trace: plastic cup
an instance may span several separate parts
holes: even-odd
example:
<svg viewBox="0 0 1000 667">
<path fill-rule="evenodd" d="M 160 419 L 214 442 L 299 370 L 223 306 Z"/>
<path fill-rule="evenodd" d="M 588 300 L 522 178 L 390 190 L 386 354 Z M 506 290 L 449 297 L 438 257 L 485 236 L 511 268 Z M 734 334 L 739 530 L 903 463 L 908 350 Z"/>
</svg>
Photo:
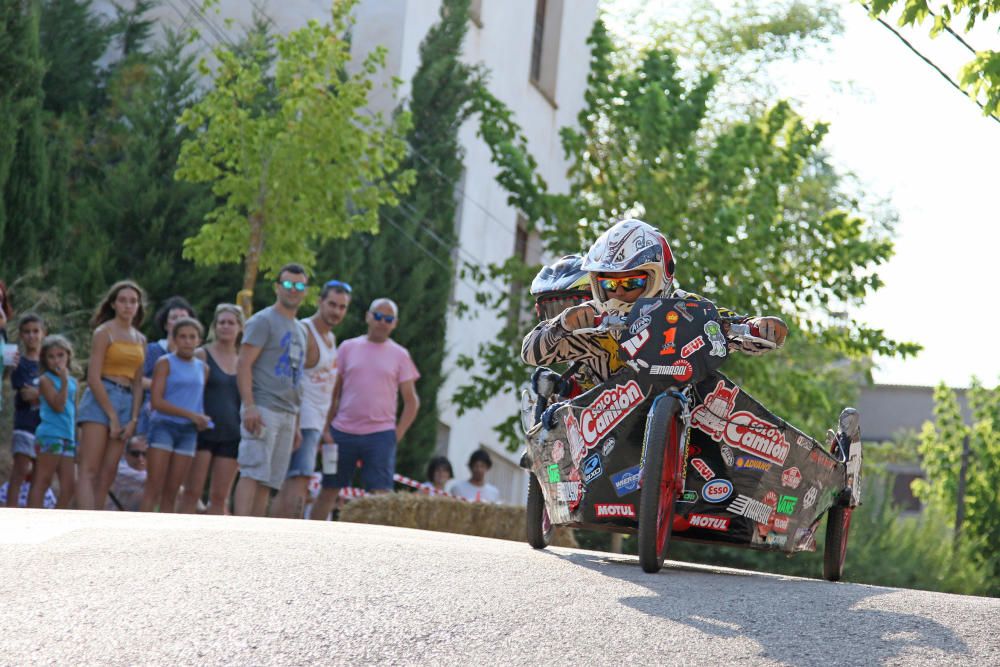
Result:
<svg viewBox="0 0 1000 667">
<path fill-rule="evenodd" d="M 13 366 L 14 364 L 18 349 L 17 344 L 8 344 L 4 343 L 2 347 L 3 366 Z"/>
<path fill-rule="evenodd" d="M 336 474 L 338 461 L 338 448 L 335 442 L 334 444 L 323 444 L 321 449 L 322 467 L 324 474 L 331 475 Z"/>
</svg>

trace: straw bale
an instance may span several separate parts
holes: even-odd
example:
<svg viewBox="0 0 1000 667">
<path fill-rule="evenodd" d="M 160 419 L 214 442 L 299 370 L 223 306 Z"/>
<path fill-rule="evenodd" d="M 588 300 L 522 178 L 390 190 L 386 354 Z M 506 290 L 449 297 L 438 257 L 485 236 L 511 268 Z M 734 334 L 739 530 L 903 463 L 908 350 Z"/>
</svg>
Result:
<svg viewBox="0 0 1000 667">
<path fill-rule="evenodd" d="M 452 498 L 404 492 L 369 496 L 352 500 L 340 512 L 340 520 L 354 522 L 412 528 L 525 542 L 526 514 L 524 506 L 503 505 L 468 502 Z M 572 530 L 557 528 L 552 541 L 554 546 L 577 547 Z"/>
</svg>

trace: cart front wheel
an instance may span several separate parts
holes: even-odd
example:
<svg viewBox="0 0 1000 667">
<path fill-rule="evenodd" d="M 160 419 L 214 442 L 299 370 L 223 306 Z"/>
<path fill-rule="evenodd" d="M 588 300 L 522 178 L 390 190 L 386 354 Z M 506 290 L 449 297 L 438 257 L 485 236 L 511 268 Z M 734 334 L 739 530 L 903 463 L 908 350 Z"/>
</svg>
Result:
<svg viewBox="0 0 1000 667">
<path fill-rule="evenodd" d="M 839 506 L 834 506 L 829 510 L 827 518 L 826 537 L 824 548 L 824 578 L 830 581 L 839 581 L 842 577 L 845 560 L 852 508 Z"/>
<path fill-rule="evenodd" d="M 534 473 L 529 473 L 529 483 L 527 503 L 526 530 L 527 541 L 534 549 L 543 549 L 549 545 L 554 529 L 548 514 L 540 485 Z"/>
<path fill-rule="evenodd" d="M 645 572 L 654 573 L 661 569 L 668 549 L 679 480 L 680 432 L 678 417 L 679 404 L 675 398 L 667 397 L 655 401 L 647 422 L 639 513 L 638 550 L 641 567 Z"/>
</svg>

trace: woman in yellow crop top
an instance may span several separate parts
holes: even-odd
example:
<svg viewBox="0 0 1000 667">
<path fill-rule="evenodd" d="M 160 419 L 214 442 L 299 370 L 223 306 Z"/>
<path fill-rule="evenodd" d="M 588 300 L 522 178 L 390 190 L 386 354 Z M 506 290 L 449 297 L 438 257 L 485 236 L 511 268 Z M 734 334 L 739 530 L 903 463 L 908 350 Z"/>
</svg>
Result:
<svg viewBox="0 0 1000 667">
<path fill-rule="evenodd" d="M 77 421 L 81 429 L 78 464 L 77 505 L 78 509 L 98 509 L 103 507 L 115 476 L 124 445 L 133 436 L 143 396 L 142 383 L 146 341 L 138 329 L 144 317 L 144 293 L 136 283 L 126 280 L 114 284 L 102 300 L 90 321 L 94 330 L 87 374 L 87 384 L 78 412 Z"/>
</svg>

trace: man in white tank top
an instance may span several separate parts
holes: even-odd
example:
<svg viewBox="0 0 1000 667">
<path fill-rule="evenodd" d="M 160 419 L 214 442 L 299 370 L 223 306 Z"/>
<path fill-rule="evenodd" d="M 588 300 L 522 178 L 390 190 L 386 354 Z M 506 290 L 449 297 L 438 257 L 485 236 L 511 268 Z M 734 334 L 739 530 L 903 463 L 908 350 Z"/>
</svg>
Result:
<svg viewBox="0 0 1000 667">
<path fill-rule="evenodd" d="M 332 328 L 341 322 L 345 315 L 351 299 L 351 287 L 346 283 L 332 279 L 323 286 L 316 314 L 311 317 L 300 321 L 306 333 L 307 347 L 303 383 L 304 388 L 300 416 L 301 443 L 291 458 L 287 477 L 276 499 L 277 515 L 287 518 L 302 518 L 308 491 L 308 483 L 315 470 L 318 449 L 324 430 L 328 428 L 327 417 L 337 377 L 337 347 Z"/>
</svg>

